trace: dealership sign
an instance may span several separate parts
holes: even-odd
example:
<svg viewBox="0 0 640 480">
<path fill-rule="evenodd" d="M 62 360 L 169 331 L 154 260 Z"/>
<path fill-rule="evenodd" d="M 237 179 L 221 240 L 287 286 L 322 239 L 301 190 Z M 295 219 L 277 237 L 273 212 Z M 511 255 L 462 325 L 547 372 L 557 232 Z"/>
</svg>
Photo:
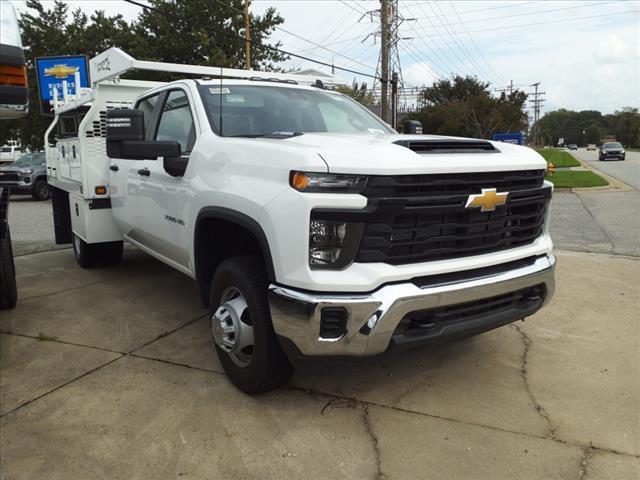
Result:
<svg viewBox="0 0 640 480">
<path fill-rule="evenodd" d="M 89 79 L 88 60 L 86 56 L 82 55 L 75 56 L 40 57 L 36 59 L 36 67 L 38 87 L 42 113 L 46 114 L 50 114 L 52 110 L 51 102 L 54 98 L 54 91 L 57 91 L 58 98 L 62 99 L 65 89 L 69 95 L 76 95 L 78 88 L 89 88 Z"/>
</svg>

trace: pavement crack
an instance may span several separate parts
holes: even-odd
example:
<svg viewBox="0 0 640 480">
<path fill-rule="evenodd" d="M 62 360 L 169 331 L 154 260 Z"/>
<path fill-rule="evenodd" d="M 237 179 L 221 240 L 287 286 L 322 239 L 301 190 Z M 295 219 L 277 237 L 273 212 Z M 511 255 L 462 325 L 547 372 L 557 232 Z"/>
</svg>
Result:
<svg viewBox="0 0 640 480">
<path fill-rule="evenodd" d="M 371 421 L 369 414 L 369 403 L 360 401 L 360 403 L 363 409 L 363 419 L 366 430 L 368 434 L 371 439 L 373 448 L 375 453 L 376 469 L 377 469 L 375 477 L 375 480 L 383 480 L 387 477 L 382 473 L 381 464 L 381 456 L 379 443 L 378 439 L 374 433 L 372 428 Z"/>
<path fill-rule="evenodd" d="M 531 389 L 528 376 L 528 357 L 532 342 L 531 338 L 518 325 L 512 324 L 512 326 L 520 335 L 524 346 L 521 363 L 521 376 L 523 380 L 526 391 L 536 411 L 545 421 L 549 427 L 549 437 L 556 440 L 556 428 L 551 421 L 549 415 L 544 408 L 536 399 Z"/>
<path fill-rule="evenodd" d="M 590 446 L 583 448 L 583 455 L 581 459 L 580 468 L 580 480 L 584 480 L 586 478 L 589 466 L 594 453 L 594 448 L 590 445 Z"/>
<path fill-rule="evenodd" d="M 584 209 L 595 223 L 602 232 L 606 238 L 608 243 L 611 245 L 612 252 L 615 251 L 616 246 L 611 237 L 604 227 L 600 223 L 596 218 L 591 211 L 584 202 L 583 198 L 578 193 L 574 193 L 579 200 Z"/>
<path fill-rule="evenodd" d="M 131 350 L 126 353 L 132 354 L 154 343 L 159 340 L 168 336 L 208 316 L 210 314 L 206 313 L 186 322 L 171 330 L 161 332 L 159 335 L 145 343 Z"/>
<path fill-rule="evenodd" d="M 121 355 L 111 360 L 92 369 L 87 371 L 80 375 L 38 396 L 25 402 L 6 412 L 1 415 L 0 414 L 0 418 L 4 417 L 21 409 L 40 399 L 53 393 L 65 387 L 70 384 L 75 382 L 93 373 L 106 367 L 123 358 L 127 357 L 126 353 Z"/>
</svg>

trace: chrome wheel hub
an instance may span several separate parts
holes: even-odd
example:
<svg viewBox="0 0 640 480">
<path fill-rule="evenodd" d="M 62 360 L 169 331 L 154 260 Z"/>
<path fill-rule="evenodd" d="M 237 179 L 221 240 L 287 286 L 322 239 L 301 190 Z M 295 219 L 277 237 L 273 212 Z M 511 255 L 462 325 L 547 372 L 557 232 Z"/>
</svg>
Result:
<svg viewBox="0 0 640 480">
<path fill-rule="evenodd" d="M 248 365 L 252 359 L 254 346 L 254 339 L 252 321 L 250 317 L 248 305 L 245 298 L 236 287 L 230 287 L 223 293 L 220 306 L 213 315 L 211 321 L 212 334 L 215 344 L 227 353 L 236 364 L 242 367 Z"/>
</svg>

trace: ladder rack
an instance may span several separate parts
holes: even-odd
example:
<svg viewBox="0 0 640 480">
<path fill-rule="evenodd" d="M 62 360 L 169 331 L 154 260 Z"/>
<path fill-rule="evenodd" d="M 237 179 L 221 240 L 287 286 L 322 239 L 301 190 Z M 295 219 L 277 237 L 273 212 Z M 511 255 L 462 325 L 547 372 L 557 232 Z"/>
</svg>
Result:
<svg viewBox="0 0 640 480">
<path fill-rule="evenodd" d="M 138 60 L 116 47 L 112 47 L 90 60 L 90 73 L 92 86 L 104 81 L 111 80 L 130 70 L 138 70 L 157 71 L 196 75 L 218 78 L 254 79 L 258 77 L 264 77 L 303 84 L 314 85 L 318 79 L 326 86 L 337 86 L 347 84 L 344 80 L 334 76 L 317 76 L 299 75 L 295 73 L 268 72 L 217 67 L 180 64 Z"/>
</svg>

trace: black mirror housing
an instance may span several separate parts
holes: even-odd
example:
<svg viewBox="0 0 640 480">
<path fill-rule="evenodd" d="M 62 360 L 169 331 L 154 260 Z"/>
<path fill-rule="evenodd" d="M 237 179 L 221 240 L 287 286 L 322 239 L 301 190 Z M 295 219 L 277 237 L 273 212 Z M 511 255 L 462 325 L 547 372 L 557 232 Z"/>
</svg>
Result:
<svg viewBox="0 0 640 480">
<path fill-rule="evenodd" d="M 142 111 L 137 109 L 113 109 L 107 111 L 106 118 L 106 137 L 107 141 L 122 141 L 129 140 L 140 141 L 144 140 L 144 115 Z"/>
<path fill-rule="evenodd" d="M 107 141 L 107 157 L 114 158 L 136 160 L 155 160 L 159 157 L 177 157 L 181 156 L 181 147 L 178 141 L 144 141 L 125 140 L 123 141 Z"/>
<path fill-rule="evenodd" d="M 172 141 L 145 140 L 144 125 L 144 115 L 141 110 L 133 109 L 113 109 L 107 111 L 106 120 L 106 151 L 109 158 L 129 159 L 134 160 L 156 159 L 160 157 L 178 157 L 182 154 L 179 142 Z"/>
<path fill-rule="evenodd" d="M 403 133 L 408 134 L 423 134 L 422 124 L 420 121 L 416 120 L 406 120 L 403 125 Z"/>
</svg>

